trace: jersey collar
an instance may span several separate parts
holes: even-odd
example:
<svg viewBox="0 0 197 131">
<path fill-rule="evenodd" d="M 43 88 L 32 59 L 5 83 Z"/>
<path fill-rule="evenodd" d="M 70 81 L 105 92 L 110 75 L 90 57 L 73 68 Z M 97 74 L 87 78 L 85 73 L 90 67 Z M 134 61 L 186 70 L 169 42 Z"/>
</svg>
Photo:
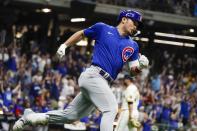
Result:
<svg viewBox="0 0 197 131">
<path fill-rule="evenodd" d="M 124 36 L 120 35 L 119 31 L 118 31 L 117 27 L 115 27 L 115 31 L 119 37 L 119 38 L 123 39 L 127 38 L 125 39 L 129 39 L 129 36 Z"/>
</svg>

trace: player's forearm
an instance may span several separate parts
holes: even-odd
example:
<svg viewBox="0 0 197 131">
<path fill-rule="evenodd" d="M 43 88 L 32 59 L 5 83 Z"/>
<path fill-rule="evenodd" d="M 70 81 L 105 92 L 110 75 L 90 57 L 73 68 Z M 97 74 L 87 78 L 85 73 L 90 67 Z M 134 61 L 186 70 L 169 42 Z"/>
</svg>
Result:
<svg viewBox="0 0 197 131">
<path fill-rule="evenodd" d="M 133 102 L 128 102 L 129 114 L 129 119 L 133 118 L 132 117 L 131 115 L 133 110 Z"/>
<path fill-rule="evenodd" d="M 84 31 L 82 30 L 79 31 L 74 34 L 62 44 L 60 46 L 57 51 L 56 55 L 59 60 L 61 60 L 65 54 L 65 51 L 68 46 L 71 46 L 75 44 L 81 40 L 82 40 L 82 39 L 84 35 Z"/>
<path fill-rule="evenodd" d="M 84 35 L 84 34 L 83 30 L 81 30 L 75 33 L 64 42 L 64 44 L 67 46 L 65 47 L 71 46 L 75 44 L 81 40 L 83 39 Z"/>
</svg>

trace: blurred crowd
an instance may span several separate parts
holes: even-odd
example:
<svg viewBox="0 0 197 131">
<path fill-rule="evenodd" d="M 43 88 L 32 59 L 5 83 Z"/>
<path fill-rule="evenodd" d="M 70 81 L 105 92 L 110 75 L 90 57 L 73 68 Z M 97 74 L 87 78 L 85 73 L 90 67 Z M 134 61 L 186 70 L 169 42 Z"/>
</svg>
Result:
<svg viewBox="0 0 197 131">
<path fill-rule="evenodd" d="M 99 3 L 110 4 L 114 5 L 125 6 L 133 8 L 138 8 L 146 10 L 150 10 L 169 13 L 174 13 L 179 15 L 190 16 L 196 16 L 197 8 L 197 1 L 195 0 L 98 0 Z"/>
<path fill-rule="evenodd" d="M 0 44 L 0 66 L 1 70 L 0 85 L 0 119 L 2 119 L 1 128 L 5 130 L 9 129 L 9 120 L 5 120 L 4 116 L 11 116 L 17 119 L 22 115 L 25 108 L 31 108 L 36 112 L 45 112 L 56 109 L 65 109 L 69 103 L 76 95 L 79 91 L 77 79 L 82 71 L 91 65 L 91 56 L 87 47 L 74 46 L 68 49 L 66 56 L 62 62 L 58 62 L 54 54 L 50 50 L 47 44 L 42 41 L 39 36 L 37 27 L 25 27 L 20 29 L 22 33 L 20 37 L 16 37 L 16 33 L 10 35 L 9 39 Z M 141 96 L 139 110 L 148 114 L 148 118 L 143 121 L 143 130 L 150 130 L 167 129 L 172 130 L 181 129 L 185 130 L 186 128 L 195 130 L 197 127 L 197 74 L 197 61 L 196 56 L 188 52 L 184 53 L 165 51 L 159 48 L 153 52 L 149 49 L 145 49 L 145 54 L 150 60 L 151 65 L 148 69 L 144 69 L 141 74 L 135 78 L 135 83 L 139 89 Z M 76 126 L 84 127 L 90 131 L 99 131 L 99 126 L 101 115 L 99 111 L 96 111 L 89 116 L 83 118 L 74 124 Z M 126 66 L 123 71 L 119 74 L 117 79 L 112 86 L 112 89 L 118 102 L 121 106 L 122 92 L 125 89 L 123 76 L 127 73 Z M 59 44 L 72 34 L 68 29 L 64 33 L 59 35 L 58 40 Z M 65 125 L 65 128 L 70 128 L 70 125 Z"/>
</svg>

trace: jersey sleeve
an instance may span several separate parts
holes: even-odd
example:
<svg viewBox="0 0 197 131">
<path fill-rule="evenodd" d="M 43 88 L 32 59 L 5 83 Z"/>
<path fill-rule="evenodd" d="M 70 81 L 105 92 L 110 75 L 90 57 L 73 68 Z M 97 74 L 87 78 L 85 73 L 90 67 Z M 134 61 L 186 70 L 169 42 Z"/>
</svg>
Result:
<svg viewBox="0 0 197 131">
<path fill-rule="evenodd" d="M 88 28 L 84 29 L 84 35 L 89 38 L 93 39 L 97 39 L 101 31 L 104 24 L 105 23 L 98 22 L 100 23 L 97 23 Z"/>
<path fill-rule="evenodd" d="M 139 60 L 138 62 L 139 56 L 139 48 L 137 43 L 135 41 L 133 48 L 134 48 L 134 52 L 131 57 L 130 56 L 128 63 L 129 61 L 129 67 L 139 66 Z"/>
<path fill-rule="evenodd" d="M 135 41 L 133 48 L 134 48 L 134 52 L 130 58 L 129 60 L 132 61 L 138 60 L 139 56 L 139 47 L 137 43 Z"/>
</svg>

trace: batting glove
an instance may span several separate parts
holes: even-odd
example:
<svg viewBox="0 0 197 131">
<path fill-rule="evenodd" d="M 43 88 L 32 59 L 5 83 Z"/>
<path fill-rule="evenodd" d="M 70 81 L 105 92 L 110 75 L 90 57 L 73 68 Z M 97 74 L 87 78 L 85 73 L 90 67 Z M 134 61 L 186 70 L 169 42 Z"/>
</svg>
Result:
<svg viewBox="0 0 197 131">
<path fill-rule="evenodd" d="M 65 50 L 67 47 L 67 45 L 65 44 L 61 44 L 59 48 L 58 49 L 56 54 L 59 60 L 61 60 L 65 54 Z"/>
<path fill-rule="evenodd" d="M 149 61 L 147 57 L 143 55 L 141 55 L 139 59 L 139 69 L 142 70 L 143 68 L 147 68 L 149 64 Z"/>
</svg>

